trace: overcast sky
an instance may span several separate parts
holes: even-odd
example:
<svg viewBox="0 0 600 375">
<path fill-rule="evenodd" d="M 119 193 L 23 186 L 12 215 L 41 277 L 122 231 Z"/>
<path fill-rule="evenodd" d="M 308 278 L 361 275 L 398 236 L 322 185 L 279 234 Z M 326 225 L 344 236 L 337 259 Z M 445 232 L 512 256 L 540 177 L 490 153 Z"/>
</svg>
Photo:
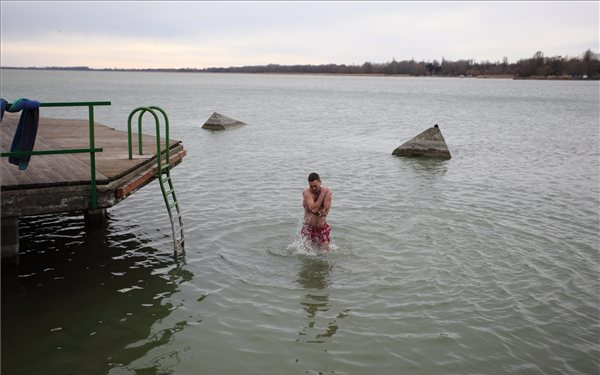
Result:
<svg viewBox="0 0 600 375">
<path fill-rule="evenodd" d="M 1 0 L 1 66 L 88 66 L 94 68 L 194 68 L 274 64 L 361 64 L 365 62 L 384 63 L 393 59 L 425 61 L 466 59 L 500 61 L 505 57 L 511 62 L 530 57 L 538 50 L 546 56 L 579 56 L 588 49 L 599 53 L 600 2 L 267 2 L 72 2 L 30 2 Z"/>
</svg>

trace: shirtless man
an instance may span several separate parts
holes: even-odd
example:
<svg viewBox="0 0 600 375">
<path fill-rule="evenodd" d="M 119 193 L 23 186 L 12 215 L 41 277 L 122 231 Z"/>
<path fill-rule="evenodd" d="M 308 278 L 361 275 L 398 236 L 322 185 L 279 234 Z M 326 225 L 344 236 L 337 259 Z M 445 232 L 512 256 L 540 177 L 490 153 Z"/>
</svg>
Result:
<svg viewBox="0 0 600 375">
<path fill-rule="evenodd" d="M 330 228 L 325 218 L 328 214 L 331 206 L 332 194 L 331 189 L 322 186 L 319 175 L 313 172 L 308 177 L 308 181 L 309 187 L 305 188 L 303 192 L 303 197 L 304 217 L 305 221 L 300 233 L 306 242 L 311 242 L 327 250 L 330 241 L 329 236 Z"/>
</svg>

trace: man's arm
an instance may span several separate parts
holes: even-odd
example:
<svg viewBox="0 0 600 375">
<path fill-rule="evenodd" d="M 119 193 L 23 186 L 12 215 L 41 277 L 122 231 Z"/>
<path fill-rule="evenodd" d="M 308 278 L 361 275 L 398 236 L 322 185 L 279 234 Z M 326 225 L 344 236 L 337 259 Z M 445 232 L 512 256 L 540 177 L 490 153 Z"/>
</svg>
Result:
<svg viewBox="0 0 600 375">
<path fill-rule="evenodd" d="M 327 216 L 331 207 L 332 197 L 332 193 L 330 189 L 328 189 L 325 195 L 323 203 L 323 207 L 319 212 L 320 216 Z"/>
<path fill-rule="evenodd" d="M 329 190 L 330 189 L 323 188 L 319 196 L 315 202 L 313 199 L 313 197 L 309 189 L 304 190 L 303 195 L 308 207 L 309 211 L 313 213 L 317 213 L 321 207 L 325 198 L 326 195 Z"/>
</svg>

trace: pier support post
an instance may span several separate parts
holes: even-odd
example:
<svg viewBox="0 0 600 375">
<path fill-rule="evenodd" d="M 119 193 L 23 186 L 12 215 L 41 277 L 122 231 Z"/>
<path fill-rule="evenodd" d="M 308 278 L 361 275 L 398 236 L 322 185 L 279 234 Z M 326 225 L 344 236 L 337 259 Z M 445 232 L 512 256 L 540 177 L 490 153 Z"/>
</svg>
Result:
<svg viewBox="0 0 600 375">
<path fill-rule="evenodd" d="M 103 224 L 105 223 L 106 217 L 106 208 L 99 208 L 101 209 L 88 210 L 84 212 L 84 216 L 86 224 L 94 225 Z"/>
<path fill-rule="evenodd" d="M 6 217 L 1 219 L 1 247 L 0 254 L 2 259 L 12 257 L 18 255 L 19 249 L 19 244 L 18 217 Z"/>
</svg>

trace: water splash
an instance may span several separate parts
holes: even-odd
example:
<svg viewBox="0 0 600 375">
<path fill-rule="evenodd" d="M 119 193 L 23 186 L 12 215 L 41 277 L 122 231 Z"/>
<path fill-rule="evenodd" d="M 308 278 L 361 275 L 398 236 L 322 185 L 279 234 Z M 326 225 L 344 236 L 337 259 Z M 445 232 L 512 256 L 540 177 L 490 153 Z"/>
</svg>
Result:
<svg viewBox="0 0 600 375">
<path fill-rule="evenodd" d="M 327 248 L 318 245 L 304 238 L 300 235 L 298 229 L 298 233 L 295 237 L 292 243 L 287 246 L 287 251 L 289 255 L 317 256 L 321 256 L 338 252 L 338 247 L 332 242 L 330 242 Z"/>
</svg>

